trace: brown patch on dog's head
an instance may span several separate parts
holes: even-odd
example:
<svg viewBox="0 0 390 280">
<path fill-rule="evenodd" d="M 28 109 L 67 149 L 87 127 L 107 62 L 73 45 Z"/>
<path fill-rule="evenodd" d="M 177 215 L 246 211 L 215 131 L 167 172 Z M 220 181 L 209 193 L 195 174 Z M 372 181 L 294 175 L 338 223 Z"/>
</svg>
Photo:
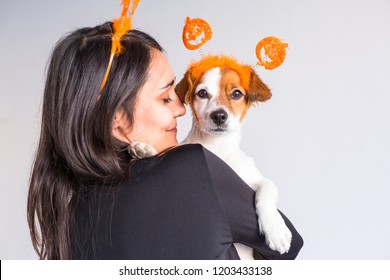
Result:
<svg viewBox="0 0 390 280">
<path fill-rule="evenodd" d="M 247 93 L 244 88 L 241 80 L 239 74 L 235 71 L 229 68 L 225 68 L 221 70 L 220 90 L 219 97 L 219 104 L 220 104 L 229 109 L 229 111 L 235 115 L 242 122 L 246 114 L 248 108 L 249 108 L 247 100 Z"/>
<path fill-rule="evenodd" d="M 176 94 L 180 100 L 183 104 L 189 104 L 191 109 L 192 113 L 196 120 L 198 120 L 198 117 L 193 107 L 193 100 L 195 97 L 194 91 L 195 83 L 192 78 L 189 71 L 187 71 L 184 76 L 180 81 L 175 87 L 175 90 Z"/>
<path fill-rule="evenodd" d="M 250 84 L 247 94 L 247 98 L 250 105 L 257 102 L 263 102 L 268 100 L 272 97 L 272 93 L 268 87 L 252 69 Z"/>
<path fill-rule="evenodd" d="M 192 81 L 189 71 L 187 71 L 184 76 L 178 84 L 176 85 L 175 90 L 176 93 L 182 103 L 189 104 L 192 99 L 192 94 L 191 94 L 193 89 L 194 81 Z"/>
</svg>

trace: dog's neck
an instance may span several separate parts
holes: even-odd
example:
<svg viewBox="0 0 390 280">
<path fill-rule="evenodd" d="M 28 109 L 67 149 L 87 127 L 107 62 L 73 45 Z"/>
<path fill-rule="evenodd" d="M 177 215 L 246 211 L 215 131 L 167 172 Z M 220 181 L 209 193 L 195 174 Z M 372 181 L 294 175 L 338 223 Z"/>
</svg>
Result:
<svg viewBox="0 0 390 280">
<path fill-rule="evenodd" d="M 202 131 L 195 124 L 195 119 L 192 124 L 192 127 L 188 135 L 184 140 L 183 143 L 200 143 L 208 149 L 217 154 L 223 153 L 225 154 L 229 151 L 235 151 L 239 149 L 241 138 L 241 127 L 239 127 L 233 131 L 232 131 L 227 134 L 209 134 Z"/>
</svg>

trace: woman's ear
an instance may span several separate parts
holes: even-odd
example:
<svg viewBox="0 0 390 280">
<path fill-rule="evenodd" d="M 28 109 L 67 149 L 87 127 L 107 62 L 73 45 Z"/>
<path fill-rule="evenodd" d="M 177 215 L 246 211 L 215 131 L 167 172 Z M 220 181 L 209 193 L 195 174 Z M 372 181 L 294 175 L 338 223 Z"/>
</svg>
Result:
<svg viewBox="0 0 390 280">
<path fill-rule="evenodd" d="M 129 143 L 131 142 L 129 135 L 130 129 L 128 120 L 126 115 L 123 110 L 124 109 L 121 109 L 116 112 L 112 125 L 112 135 L 119 140 Z"/>
<path fill-rule="evenodd" d="M 270 90 L 266 84 L 262 82 L 262 81 L 258 75 L 252 70 L 251 73 L 251 77 L 249 89 L 247 95 L 249 103 L 263 102 L 270 99 L 272 96 L 272 94 Z"/>
<path fill-rule="evenodd" d="M 123 126 L 124 122 L 124 113 L 123 109 L 119 109 L 115 114 L 112 127 L 113 129 L 117 129 Z"/>
<path fill-rule="evenodd" d="M 190 95 L 192 90 L 193 84 L 192 79 L 191 81 L 190 73 L 187 71 L 181 81 L 176 85 L 175 90 L 176 93 L 182 103 L 188 104 L 190 101 Z"/>
</svg>

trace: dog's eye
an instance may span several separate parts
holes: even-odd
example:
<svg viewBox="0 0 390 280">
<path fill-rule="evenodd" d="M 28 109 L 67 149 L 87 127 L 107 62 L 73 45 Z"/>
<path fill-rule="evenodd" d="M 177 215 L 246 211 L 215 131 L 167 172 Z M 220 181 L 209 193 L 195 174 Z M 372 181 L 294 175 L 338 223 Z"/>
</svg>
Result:
<svg viewBox="0 0 390 280">
<path fill-rule="evenodd" d="M 231 93 L 230 98 L 236 100 L 237 100 L 241 99 L 244 95 L 243 94 L 240 90 L 235 90 Z"/>
<path fill-rule="evenodd" d="M 198 96 L 201 98 L 208 98 L 208 92 L 204 89 L 199 90 L 196 94 Z"/>
</svg>

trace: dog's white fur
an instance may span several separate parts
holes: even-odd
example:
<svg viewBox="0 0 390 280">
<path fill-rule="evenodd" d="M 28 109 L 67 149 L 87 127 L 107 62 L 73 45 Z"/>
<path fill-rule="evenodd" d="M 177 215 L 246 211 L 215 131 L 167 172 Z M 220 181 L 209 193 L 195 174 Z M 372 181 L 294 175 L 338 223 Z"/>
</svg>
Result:
<svg viewBox="0 0 390 280">
<path fill-rule="evenodd" d="M 188 135 L 182 143 L 199 143 L 217 155 L 227 163 L 256 193 L 255 198 L 256 208 L 260 230 L 265 236 L 266 242 L 270 248 L 283 254 L 289 251 L 292 236 L 283 219 L 277 209 L 278 192 L 277 188 L 273 182 L 263 176 L 256 167 L 253 159 L 246 155 L 240 148 L 242 115 L 236 116 L 232 110 L 221 103 L 220 84 L 222 73 L 220 68 L 213 68 L 205 73 L 190 94 L 195 94 L 204 89 L 208 94 L 208 98 L 195 97 L 192 102 L 191 107 L 193 111 L 193 122 L 192 127 Z M 253 259 L 253 254 L 252 249 L 241 244 L 234 244 L 237 250 L 241 259 Z M 226 121 L 221 125 L 217 125 L 210 116 L 214 111 L 223 110 L 227 115 Z"/>
</svg>

